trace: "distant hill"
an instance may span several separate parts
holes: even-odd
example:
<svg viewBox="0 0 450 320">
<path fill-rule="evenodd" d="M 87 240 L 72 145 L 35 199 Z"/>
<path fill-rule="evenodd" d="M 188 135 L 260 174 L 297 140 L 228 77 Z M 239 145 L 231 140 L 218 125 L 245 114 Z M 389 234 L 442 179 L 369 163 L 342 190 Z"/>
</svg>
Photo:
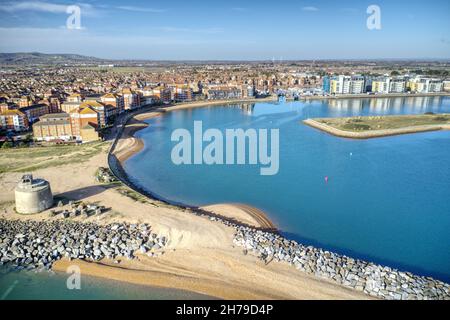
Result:
<svg viewBox="0 0 450 320">
<path fill-rule="evenodd" d="M 62 64 L 85 63 L 97 63 L 103 61 L 102 59 L 75 54 L 47 54 L 35 52 L 31 52 L 29 53 L 0 53 L 0 64 L 9 64 L 13 65 L 24 64 L 42 64 L 46 65 L 51 64 Z"/>
</svg>

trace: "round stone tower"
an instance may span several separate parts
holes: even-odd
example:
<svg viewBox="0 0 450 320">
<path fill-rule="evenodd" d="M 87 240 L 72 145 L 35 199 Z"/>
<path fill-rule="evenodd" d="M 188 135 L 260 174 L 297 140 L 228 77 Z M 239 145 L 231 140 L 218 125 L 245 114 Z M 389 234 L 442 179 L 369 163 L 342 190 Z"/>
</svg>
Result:
<svg viewBox="0 0 450 320">
<path fill-rule="evenodd" d="M 15 197 L 16 211 L 19 213 L 28 214 L 37 213 L 45 210 L 49 208 L 53 205 L 53 197 L 50 186 L 49 182 L 43 179 L 33 179 L 33 176 L 30 174 L 25 174 L 22 178 L 15 189 Z"/>
</svg>

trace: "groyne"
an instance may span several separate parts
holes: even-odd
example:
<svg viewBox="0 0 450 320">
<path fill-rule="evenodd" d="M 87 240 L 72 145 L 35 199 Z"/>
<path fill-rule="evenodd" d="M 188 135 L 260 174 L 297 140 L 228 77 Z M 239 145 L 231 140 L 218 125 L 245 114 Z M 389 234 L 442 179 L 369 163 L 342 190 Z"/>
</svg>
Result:
<svg viewBox="0 0 450 320">
<path fill-rule="evenodd" d="M 403 272 L 392 268 L 353 258 L 310 246 L 306 246 L 278 235 L 243 227 L 235 226 L 236 232 L 233 243 L 243 248 L 245 253 L 250 252 L 268 263 L 272 260 L 283 261 L 290 264 L 299 270 L 318 277 L 332 281 L 349 288 L 366 293 L 374 297 L 392 300 L 425 300 L 429 299 L 450 300 L 450 288 L 449 284 L 427 277 L 415 275 L 409 272 Z"/>
<path fill-rule="evenodd" d="M 133 260 L 135 251 L 139 250 L 143 254 L 153 257 L 164 248 L 167 242 L 167 237 L 151 232 L 151 227 L 147 224 L 141 224 L 115 223 L 103 226 L 95 223 L 83 223 L 58 219 L 53 221 L 15 220 L 0 219 L 0 264 L 19 269 L 51 269 L 54 262 L 64 258 L 98 261 L 104 258 L 113 259 L 122 257 Z"/>
</svg>

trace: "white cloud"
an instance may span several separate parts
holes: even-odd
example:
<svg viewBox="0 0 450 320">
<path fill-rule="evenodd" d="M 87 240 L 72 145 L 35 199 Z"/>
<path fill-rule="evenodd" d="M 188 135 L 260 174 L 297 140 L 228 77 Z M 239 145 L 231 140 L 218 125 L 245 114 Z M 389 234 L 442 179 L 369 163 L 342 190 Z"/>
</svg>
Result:
<svg viewBox="0 0 450 320">
<path fill-rule="evenodd" d="M 187 52 L 191 52 L 191 58 L 195 58 L 199 52 L 199 48 L 207 49 L 211 47 L 215 48 L 225 43 L 231 43 L 235 46 L 234 40 L 218 39 L 206 39 L 203 37 L 189 37 L 185 34 L 155 35 L 156 36 L 124 34 L 120 35 L 112 34 L 99 34 L 86 30 L 72 30 L 65 28 L 6 28 L 0 27 L 0 52 L 27 52 L 60 53 L 73 53 L 91 56 L 111 58 L 142 57 L 148 54 L 147 58 L 183 58 L 183 54 L 187 57 Z M 139 51 L 131 48 L 135 48 L 137 43 L 139 44 Z"/>
<path fill-rule="evenodd" d="M 116 9 L 130 11 L 138 12 L 155 13 L 162 13 L 166 11 L 165 9 L 159 9 L 142 7 L 130 6 L 117 6 Z"/>
<path fill-rule="evenodd" d="M 318 11 L 320 10 L 316 7 L 312 6 L 304 6 L 306 7 L 302 7 L 302 11 L 313 12 Z"/>
<path fill-rule="evenodd" d="M 74 5 L 79 6 L 81 9 L 83 14 L 93 13 L 94 9 L 92 5 L 84 3 L 63 4 L 39 1 L 17 1 L 15 2 L 8 2 L 0 4 L 0 10 L 5 12 L 12 13 L 23 11 L 29 11 L 40 12 L 53 13 L 57 14 L 62 13 L 66 14 L 66 11 L 69 6 Z"/>
<path fill-rule="evenodd" d="M 25 2 L 12 2 L 0 4 L 0 10 L 8 12 L 29 11 L 35 11 L 55 13 L 65 13 L 68 6 L 66 5 L 52 3 L 36 1 L 29 1 Z"/>
</svg>

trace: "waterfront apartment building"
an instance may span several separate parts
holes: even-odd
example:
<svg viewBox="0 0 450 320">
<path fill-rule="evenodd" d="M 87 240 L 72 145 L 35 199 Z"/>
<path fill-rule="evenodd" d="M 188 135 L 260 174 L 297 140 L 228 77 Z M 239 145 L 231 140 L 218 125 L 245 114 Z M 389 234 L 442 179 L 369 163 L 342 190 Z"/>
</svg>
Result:
<svg viewBox="0 0 450 320">
<path fill-rule="evenodd" d="M 242 90 L 236 87 L 220 86 L 215 86 L 213 87 L 209 87 L 206 91 L 206 95 L 208 100 L 212 100 L 231 99 L 238 99 L 242 98 Z"/>
<path fill-rule="evenodd" d="M 417 78 L 410 79 L 407 84 L 407 87 L 409 91 L 417 93 L 431 93 L 442 92 L 443 90 L 443 81 L 439 79 L 424 78 L 420 77 L 415 77 Z"/>
<path fill-rule="evenodd" d="M 171 86 L 169 87 L 171 90 L 173 98 L 174 101 L 179 102 L 192 101 L 193 97 L 193 89 L 188 85 L 174 85 L 176 86 Z"/>
<path fill-rule="evenodd" d="M 330 93 L 330 77 L 328 76 L 324 76 L 322 79 L 322 89 L 324 93 Z"/>
<path fill-rule="evenodd" d="M 75 140 L 85 142 L 93 141 L 99 139 L 98 133 L 96 130 L 96 125 L 90 123 L 95 121 L 94 118 L 85 117 L 77 113 L 68 114 L 66 113 L 56 113 L 52 114 L 48 114 L 40 117 L 39 121 L 33 124 L 33 134 L 36 140 L 41 141 L 46 141 L 48 142 L 58 140 L 66 141 Z"/>
<path fill-rule="evenodd" d="M 22 112 L 21 111 L 16 109 L 11 109 L 13 110 L 3 110 L 0 114 L 0 128 L 6 130 L 10 130 L 18 132 L 23 131 L 25 131 L 29 129 L 29 124 L 27 116 Z"/>
<path fill-rule="evenodd" d="M 108 93 L 103 95 L 100 97 L 100 102 L 108 106 L 108 105 L 112 106 L 116 109 L 116 113 L 119 114 L 123 112 L 124 110 L 124 101 L 123 96 L 120 96 L 112 93 Z"/>
<path fill-rule="evenodd" d="M 448 92 L 450 92 L 450 81 L 443 81 L 443 91 Z"/>
<path fill-rule="evenodd" d="M 385 94 L 389 93 L 391 81 L 391 78 L 389 77 L 381 77 L 383 78 L 379 78 L 373 79 L 372 84 L 372 92 L 374 93 Z"/>
<path fill-rule="evenodd" d="M 137 108 L 140 107 L 140 98 L 138 94 L 133 91 L 129 88 L 125 88 L 122 90 L 122 94 L 124 102 L 124 110 L 132 110 Z"/>
<path fill-rule="evenodd" d="M 167 104 L 171 102 L 172 100 L 172 93 L 170 89 L 168 88 L 162 88 L 160 92 L 160 98 L 163 103 Z"/>
<path fill-rule="evenodd" d="M 332 77 L 330 81 L 330 94 L 360 94 L 364 92 L 365 88 L 365 78 L 362 76 L 352 76 L 354 77 L 341 75 L 340 76 Z"/>
<path fill-rule="evenodd" d="M 429 79 L 428 90 L 429 94 L 430 93 L 442 92 L 443 90 L 443 81 L 442 81 L 438 79 Z"/>
<path fill-rule="evenodd" d="M 393 79 L 390 81 L 389 92 L 390 93 L 402 93 L 406 92 L 406 82 L 404 79 L 398 78 L 397 79 Z"/>
<path fill-rule="evenodd" d="M 350 90 L 350 94 L 360 94 L 364 93 L 365 89 L 365 77 L 361 76 L 352 76 L 354 77 L 351 77 L 349 92 Z"/>
<path fill-rule="evenodd" d="M 333 94 L 347 94 L 349 93 L 350 83 L 350 77 L 341 75 L 339 76 L 333 77 L 330 82 L 330 93 Z"/>
<path fill-rule="evenodd" d="M 240 95 L 244 98 L 251 98 L 255 96 L 255 91 L 253 86 L 249 85 L 243 85 L 241 91 L 242 89 L 242 95 Z"/>
</svg>

